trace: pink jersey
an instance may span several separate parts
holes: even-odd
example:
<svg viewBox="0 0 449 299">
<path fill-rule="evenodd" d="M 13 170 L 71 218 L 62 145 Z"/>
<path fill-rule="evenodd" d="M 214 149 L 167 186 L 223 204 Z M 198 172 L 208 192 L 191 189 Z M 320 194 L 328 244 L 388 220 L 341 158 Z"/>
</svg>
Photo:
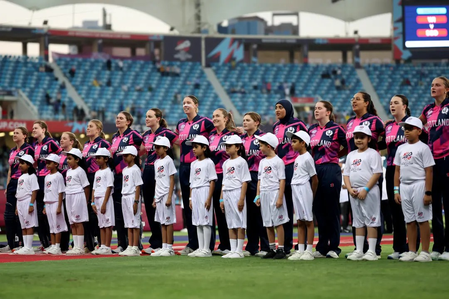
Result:
<svg viewBox="0 0 449 299">
<path fill-rule="evenodd" d="M 141 142 L 142 144 L 142 138 L 140 134 L 136 131 L 129 128 L 124 131 L 124 132 L 121 136 L 117 133 L 113 135 L 112 140 L 112 144 L 110 148 L 111 154 L 113 155 L 114 169 L 114 174 L 121 174 L 124 168 L 128 166 L 126 164 L 123 160 L 123 157 L 116 154 L 121 152 L 128 146 L 132 145 L 136 147 L 139 153 Z"/>
<path fill-rule="evenodd" d="M 273 131 L 274 135 L 278 138 L 279 144 L 276 151 L 278 156 L 283 160 L 285 165 L 288 165 L 294 162 L 299 153 L 295 153 L 292 148 L 291 139 L 287 137 L 286 133 L 291 132 L 293 133 L 302 130 L 308 133 L 308 130 L 304 122 L 296 118 L 292 118 L 288 123 L 284 124 L 280 123 L 279 121 L 275 123 L 273 127 Z"/>
<path fill-rule="evenodd" d="M 223 173 L 223 167 L 222 169 L 223 163 L 230 157 L 226 152 L 226 148 L 224 143 L 230 135 L 234 134 L 226 129 L 224 129 L 221 133 L 217 133 L 215 128 L 211 133 L 209 137 L 209 146 L 212 155 L 211 158 L 215 165 L 215 169 L 217 174 Z"/>
<path fill-rule="evenodd" d="M 435 159 L 441 159 L 449 156 L 449 98 L 446 98 L 439 107 L 434 103 L 430 104 L 424 107 L 421 117 L 422 116 L 427 122 L 424 129 L 429 133 L 428 139 L 428 144 Z"/>
<path fill-rule="evenodd" d="M 95 140 L 86 142 L 84 146 L 82 154 L 86 161 L 87 173 L 94 173 L 99 170 L 99 166 L 97 165 L 95 161 L 95 157 L 91 156 L 93 154 L 97 152 L 98 148 L 104 148 L 109 149 L 110 147 L 110 143 L 98 136 Z"/>
<path fill-rule="evenodd" d="M 402 127 L 397 123 L 395 121 L 391 121 L 386 125 L 385 130 L 385 140 L 387 148 L 387 166 L 392 166 L 395 164 L 393 163 L 396 153 L 398 147 L 403 144 L 407 141 L 404 135 L 404 131 Z M 401 121 L 405 121 L 409 116 L 406 115 Z"/>
<path fill-rule="evenodd" d="M 149 130 L 145 132 L 142 136 L 143 140 L 143 144 L 147 153 L 147 158 L 145 162 L 145 165 L 153 165 L 157 158 L 156 152 L 155 151 L 154 146 L 152 143 L 157 137 L 162 136 L 166 137 L 169 139 L 171 146 L 175 143 L 178 138 L 178 137 L 175 133 L 168 129 L 163 127 L 159 127 L 154 133 Z"/>
<path fill-rule="evenodd" d="M 8 162 L 9 162 L 11 173 L 11 178 L 14 179 L 18 179 L 22 174 L 18 168 L 19 164 L 19 158 L 26 154 L 33 156 L 34 156 L 34 148 L 30 145 L 28 143 L 24 143 L 20 148 L 15 147 L 11 149 Z"/>
<path fill-rule="evenodd" d="M 369 127 L 372 133 L 372 138 L 376 143 L 376 150 L 377 148 L 377 142 L 380 136 L 384 135 L 384 125 L 381 119 L 377 116 L 367 113 L 360 118 L 352 117 L 347 121 L 346 132 L 346 138 L 348 146 L 348 153 L 356 149 L 353 136 L 353 132 L 355 127 L 362 124 Z"/>
<path fill-rule="evenodd" d="M 345 133 L 342 127 L 330 120 L 324 127 L 320 127 L 318 123 L 313 125 L 309 128 L 309 134 L 311 139 L 310 144 L 312 151 L 312 155 L 316 165 L 330 163 L 338 164 L 339 160 L 338 155 L 340 151 L 341 146 L 345 147 L 347 146 L 345 137 Z"/>
<path fill-rule="evenodd" d="M 57 141 L 49 137 L 45 137 L 41 143 L 35 142 L 35 150 L 34 157 L 37 164 L 37 169 L 36 176 L 47 176 L 50 172 L 46 167 L 45 159 L 50 153 L 58 154 L 62 152 L 62 150 Z"/>
<path fill-rule="evenodd" d="M 246 152 L 248 165 L 250 172 L 258 172 L 259 168 L 259 164 L 261 160 L 265 157 L 259 148 L 259 141 L 254 137 L 255 135 L 260 136 L 266 134 L 258 129 L 252 136 L 248 136 L 248 134 L 241 136 L 243 143 Z"/>
</svg>

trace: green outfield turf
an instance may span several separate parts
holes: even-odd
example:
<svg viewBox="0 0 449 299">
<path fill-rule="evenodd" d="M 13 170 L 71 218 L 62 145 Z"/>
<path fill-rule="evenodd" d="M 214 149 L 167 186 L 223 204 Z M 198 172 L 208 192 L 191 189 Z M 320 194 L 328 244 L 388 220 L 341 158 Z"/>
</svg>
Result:
<svg viewBox="0 0 449 299">
<path fill-rule="evenodd" d="M 357 262 L 347 261 L 343 257 L 337 260 L 329 259 L 320 259 L 306 262 L 282 260 L 264 260 L 254 257 L 248 257 L 244 259 L 228 260 L 216 257 L 202 259 L 179 256 L 165 258 L 144 256 L 131 258 L 121 257 L 17 263 L 0 263 L 0 298 L 162 298 L 344 298 L 380 298 L 449 298 L 449 263 L 444 262 L 418 263 L 408 263 L 386 260 L 386 252 L 378 262 Z M 353 248 L 346 247 L 344 253 Z"/>
</svg>

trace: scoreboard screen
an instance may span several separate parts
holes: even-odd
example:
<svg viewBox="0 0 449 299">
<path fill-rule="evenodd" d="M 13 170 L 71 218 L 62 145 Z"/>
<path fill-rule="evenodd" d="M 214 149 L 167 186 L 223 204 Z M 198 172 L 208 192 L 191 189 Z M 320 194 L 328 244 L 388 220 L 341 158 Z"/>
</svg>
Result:
<svg viewBox="0 0 449 299">
<path fill-rule="evenodd" d="M 449 5 L 404 5 L 403 15 L 404 25 L 403 31 L 404 33 L 404 43 L 406 48 L 440 48 L 449 47 Z"/>
</svg>

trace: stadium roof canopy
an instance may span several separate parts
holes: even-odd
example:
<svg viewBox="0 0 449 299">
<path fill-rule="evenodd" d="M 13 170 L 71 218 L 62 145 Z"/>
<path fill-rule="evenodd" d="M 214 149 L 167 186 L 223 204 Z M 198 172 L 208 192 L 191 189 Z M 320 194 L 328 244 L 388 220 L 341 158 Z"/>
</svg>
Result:
<svg viewBox="0 0 449 299">
<path fill-rule="evenodd" d="M 340 0 L 335 3 L 330 0 L 125 0 L 37 0 L 8 0 L 8 1 L 32 10 L 39 10 L 63 5 L 84 4 L 107 4 L 125 7 L 137 10 L 148 14 L 164 22 L 173 27 L 181 33 L 193 33 L 196 27 L 195 14 L 199 11 L 196 7 L 196 3 L 201 3 L 201 19 L 202 27 L 211 29 L 215 28 L 217 24 L 225 20 L 253 13 L 272 11 L 307 12 L 329 16 L 349 22 L 376 15 L 387 13 L 392 13 L 392 0 Z M 310 24 L 311 27 L 316 24 Z"/>
</svg>

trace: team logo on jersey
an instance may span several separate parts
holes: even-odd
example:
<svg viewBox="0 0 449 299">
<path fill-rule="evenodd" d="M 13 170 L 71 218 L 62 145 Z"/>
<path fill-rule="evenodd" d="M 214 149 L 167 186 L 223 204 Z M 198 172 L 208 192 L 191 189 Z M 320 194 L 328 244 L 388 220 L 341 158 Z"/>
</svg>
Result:
<svg viewBox="0 0 449 299">
<path fill-rule="evenodd" d="M 444 107 L 442 110 L 442 114 L 446 114 L 445 115 L 448 113 L 449 109 L 448 107 Z"/>
<path fill-rule="evenodd" d="M 186 125 L 184 124 L 186 123 L 183 123 L 179 125 L 179 130 L 180 132 L 184 130 Z"/>
<path fill-rule="evenodd" d="M 333 135 L 333 131 L 331 130 L 327 130 L 325 134 L 327 134 L 325 135 L 329 137 Z"/>
<path fill-rule="evenodd" d="M 253 142 L 253 143 L 255 146 L 259 146 L 259 140 L 257 139 L 256 138 Z"/>
<path fill-rule="evenodd" d="M 76 215 L 75 217 L 76 219 L 80 219 L 80 215 Z"/>
<path fill-rule="evenodd" d="M 25 152 L 24 151 L 20 151 L 18 154 L 18 156 L 23 156 Z"/>
<path fill-rule="evenodd" d="M 101 177 L 100 176 L 96 178 L 96 182 L 97 184 L 101 182 Z"/>
<path fill-rule="evenodd" d="M 69 183 L 71 182 L 72 176 L 67 176 L 66 178 L 66 182 Z"/>
<path fill-rule="evenodd" d="M 289 127 L 288 129 L 287 127 L 287 132 L 291 132 L 291 133 L 295 132 L 295 131 L 294 127 Z"/>
<path fill-rule="evenodd" d="M 42 150 L 46 151 L 48 148 L 47 144 L 46 146 L 45 144 L 42 148 Z"/>
<path fill-rule="evenodd" d="M 29 221 L 27 219 L 25 222 L 26 225 L 29 225 Z"/>
<path fill-rule="evenodd" d="M 58 229 L 60 229 L 60 225 L 58 223 L 57 228 Z"/>
<path fill-rule="evenodd" d="M 230 136 L 225 136 L 222 138 L 224 143 L 226 141 L 228 140 Z"/>
<path fill-rule="evenodd" d="M 374 215 L 371 219 L 371 222 L 374 223 L 377 219 Z"/>
<path fill-rule="evenodd" d="M 210 136 L 210 142 L 213 142 L 215 138 L 215 135 L 211 135 L 213 136 Z"/>
<path fill-rule="evenodd" d="M 125 143 L 127 142 L 129 138 L 128 137 L 124 137 L 122 141 Z"/>
<path fill-rule="evenodd" d="M 168 216 L 166 217 L 166 221 L 168 221 L 172 218 L 169 216 Z"/>
<path fill-rule="evenodd" d="M 158 173 L 163 173 L 164 171 L 164 166 L 159 166 L 157 170 Z"/>
<path fill-rule="evenodd" d="M 24 179 L 20 179 L 22 180 L 19 180 L 18 184 L 20 185 L 18 186 L 22 186 L 24 182 Z"/>
<path fill-rule="evenodd" d="M 313 135 L 317 133 L 317 129 L 315 129 L 311 131 L 310 134 L 314 134 Z"/>
<path fill-rule="evenodd" d="M 370 122 L 368 121 L 366 121 L 362 123 L 364 124 L 362 125 L 366 126 L 370 126 Z"/>
<path fill-rule="evenodd" d="M 362 161 L 362 159 L 355 159 L 354 161 L 353 159 L 352 166 L 360 166 Z"/>
<path fill-rule="evenodd" d="M 235 167 L 231 166 L 233 167 L 228 167 L 227 170 L 226 174 L 234 174 L 235 172 Z"/>
<path fill-rule="evenodd" d="M 426 114 L 427 114 L 427 117 L 429 117 L 433 114 L 433 110 L 431 109 L 429 109 Z"/>
<path fill-rule="evenodd" d="M 268 166 L 264 167 L 264 173 L 269 174 L 271 174 L 272 170 L 272 167 L 271 166 Z"/>
<path fill-rule="evenodd" d="M 193 129 L 196 130 L 198 130 L 199 126 L 199 124 L 195 124 L 194 126 L 193 124 Z"/>
<path fill-rule="evenodd" d="M 97 149 L 98 148 L 98 144 L 94 144 L 93 147 L 93 149 Z"/>
<path fill-rule="evenodd" d="M 52 183 L 51 182 L 47 182 L 46 187 L 49 188 L 51 187 Z"/>
<path fill-rule="evenodd" d="M 352 120 L 349 124 L 348 122 L 347 128 L 348 130 L 352 128 L 353 124 L 353 122 Z"/>
<path fill-rule="evenodd" d="M 200 175 L 201 171 L 201 168 L 196 168 L 195 171 L 195 175 Z"/>
<path fill-rule="evenodd" d="M 279 215 L 278 218 L 279 220 L 283 220 L 284 218 L 284 216 L 283 215 Z"/>
<path fill-rule="evenodd" d="M 412 158 L 413 154 L 412 152 L 406 152 L 404 153 L 402 158 L 406 160 L 410 160 Z"/>
<path fill-rule="evenodd" d="M 386 130 L 386 134 L 390 133 L 392 129 L 392 126 L 388 126 Z"/>
<path fill-rule="evenodd" d="M 418 212 L 418 218 L 423 218 L 424 215 L 423 212 Z"/>
<path fill-rule="evenodd" d="M 129 180 L 129 175 L 125 175 L 123 178 L 125 182 L 128 182 Z"/>
<path fill-rule="evenodd" d="M 294 165 L 294 170 L 296 171 L 298 167 L 298 163 L 296 161 Z"/>
</svg>

